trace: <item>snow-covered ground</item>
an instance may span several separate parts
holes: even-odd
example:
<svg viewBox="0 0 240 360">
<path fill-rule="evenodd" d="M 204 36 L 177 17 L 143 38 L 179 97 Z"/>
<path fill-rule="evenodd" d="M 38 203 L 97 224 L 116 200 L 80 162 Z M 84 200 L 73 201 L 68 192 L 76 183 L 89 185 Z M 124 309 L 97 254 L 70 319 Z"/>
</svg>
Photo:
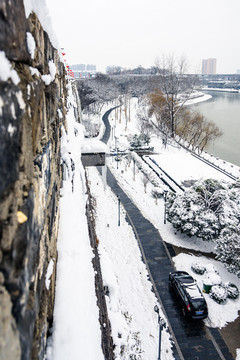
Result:
<svg viewBox="0 0 240 360">
<path fill-rule="evenodd" d="M 168 223 L 164 225 L 164 199 L 155 200 L 152 196 L 153 185 L 149 182 L 146 188 L 146 194 L 144 189 L 143 178 L 141 171 L 134 169 L 133 161 L 129 164 L 129 159 L 122 157 L 122 161 L 117 163 L 113 158 L 108 160 L 108 164 L 112 171 L 127 194 L 135 203 L 139 208 L 145 217 L 148 218 L 159 231 L 164 240 L 176 246 L 195 250 L 206 253 L 214 252 L 214 245 L 198 238 L 188 238 L 178 232 Z M 159 140 L 155 136 L 150 144 L 159 155 L 156 155 L 156 160 L 159 161 L 163 169 L 170 173 L 172 177 L 181 183 L 187 180 L 197 180 L 209 178 L 222 179 L 231 182 L 233 181 L 220 172 L 210 167 L 191 155 L 183 149 L 179 149 L 175 144 L 169 145 L 165 148 Z M 206 298 L 209 308 L 209 319 L 205 320 L 207 326 L 222 328 L 236 319 L 240 310 L 240 299 L 234 300 L 229 300 L 223 305 L 219 305 L 206 294 Z M 192 274 L 199 282 L 200 287 L 203 288 L 202 283 L 202 277 L 191 272 L 191 263 L 197 261 L 214 264 L 220 273 L 223 283 L 229 281 L 234 282 L 240 289 L 240 280 L 233 274 L 228 273 L 223 264 L 210 258 L 202 256 L 201 258 L 197 256 L 184 254 L 180 254 L 174 258 L 177 269 L 185 270 Z M 138 133 L 138 129 L 134 111 L 137 106 L 137 102 L 133 100 L 131 112 L 131 120 L 127 122 L 123 119 L 114 123 L 117 140 L 124 147 L 128 132 L 131 134 Z M 225 162 L 225 169 L 231 173 L 233 168 L 236 174 L 239 174 L 239 167 Z M 222 160 L 214 158 L 214 163 L 218 165 L 222 164 Z M 110 140 L 109 147 L 114 147 L 114 139 Z"/>
<path fill-rule="evenodd" d="M 170 148 L 165 151 L 163 148 L 158 155 L 152 155 L 151 158 L 153 159 L 179 184 L 193 180 L 203 180 L 208 178 L 212 178 L 220 180 L 230 181 L 230 178 L 204 162 L 198 160 L 189 152 L 187 152 L 183 149 Z"/>
<path fill-rule="evenodd" d="M 145 265 L 142 261 L 139 247 L 131 226 L 126 222 L 124 209 L 121 209 L 120 227 L 118 224 L 118 202 L 116 197 L 111 191 L 108 186 L 105 192 L 101 177 L 96 169 L 92 168 L 87 171 L 91 184 L 91 192 L 96 200 L 96 231 L 99 242 L 98 248 L 99 252 L 104 285 L 109 287 L 109 295 L 106 297 L 109 317 L 111 322 L 113 341 L 116 346 L 115 351 L 116 359 L 129 359 L 135 355 L 137 359 L 156 359 L 158 348 L 158 335 L 157 316 L 154 311 L 154 307 L 157 303 L 157 299 L 151 289 L 152 285 L 148 278 L 148 273 Z M 164 330 L 162 337 L 162 359 L 172 359 L 170 342 L 168 333 Z M 164 317 L 161 311 L 160 309 L 160 317 Z"/>
<path fill-rule="evenodd" d="M 57 246 L 58 252 L 56 286 L 56 293 L 54 313 L 53 334 L 49 341 L 49 345 L 47 349 L 46 359 L 62 360 L 71 359 L 90 359 L 88 360 L 104 359 L 101 347 L 101 334 L 99 320 L 98 322 L 99 312 L 95 291 L 94 278 L 94 270 L 92 264 L 93 253 L 90 244 L 87 221 L 85 214 L 86 197 L 85 178 L 84 170 L 80 158 L 81 156 L 79 144 L 83 141 L 83 130 L 81 125 L 75 121 L 73 106 L 70 102 L 74 100 L 70 94 L 69 101 L 69 108 L 67 118 L 68 133 L 62 127 L 61 151 L 62 159 L 65 169 L 64 173 L 65 179 L 61 190 L 60 209 L 59 237 Z"/>
<path fill-rule="evenodd" d="M 205 101 L 209 100 L 212 96 L 198 91 L 199 92 L 194 92 L 190 98 L 190 99 L 186 101 L 185 106 L 186 106 L 194 104 Z"/>
<path fill-rule="evenodd" d="M 58 244 L 57 283 L 53 335 L 50 340 L 46 358 L 50 360 L 71 358 L 76 359 L 80 358 L 89 360 L 102 359 L 101 337 L 94 283 L 94 272 L 91 261 L 93 256 L 88 235 L 85 213 L 85 196 L 84 173 L 80 159 L 80 144 L 83 140 L 82 126 L 75 122 L 71 105 L 68 116 L 68 134 L 63 131 L 62 144 L 62 157 L 67 167 L 65 172 L 66 178 L 63 183 L 60 205 L 60 227 Z M 109 286 L 109 294 L 106 298 L 117 359 L 129 358 L 130 354 L 135 354 L 140 359 L 155 359 L 158 351 L 158 333 L 157 316 L 153 309 L 157 300 L 151 289 L 151 284 L 132 229 L 125 220 L 124 209 L 121 209 L 121 227 L 117 222 L 117 199 L 108 187 L 104 190 L 102 180 L 96 169 L 88 169 L 88 177 L 91 183 L 91 190 L 96 200 L 96 229 L 99 242 L 99 249 L 104 285 Z M 164 224 L 164 199 L 154 199 L 151 194 L 153 186 L 148 182 L 145 193 L 141 172 L 137 170 L 133 174 L 133 162 L 126 158 L 117 163 L 113 156 L 107 160 L 109 166 L 126 192 L 138 206 L 143 214 L 149 219 L 160 232 L 164 240 L 179 246 L 204 252 L 213 252 L 213 245 L 196 238 L 188 238 L 176 232 L 169 223 Z M 209 307 L 209 319 L 205 321 L 208 326 L 222 327 L 235 319 L 240 308 L 240 300 L 230 300 L 224 305 L 218 305 L 205 294 Z M 240 283 L 236 276 L 227 272 L 221 264 L 203 256 L 201 258 L 186 254 L 180 254 L 174 258 L 177 269 L 183 269 L 191 273 L 191 262 L 200 261 L 215 264 L 224 282 L 231 281 L 240 287 Z M 163 159 L 168 157 L 167 166 L 175 169 L 174 175 L 181 181 L 185 181 L 184 172 L 181 168 L 176 166 L 175 156 L 181 152 L 181 157 L 186 159 L 185 165 L 189 160 L 189 154 L 174 145 L 163 147 L 161 142 L 154 138 L 152 143 Z M 132 106 L 132 117 L 130 122 L 123 118 L 115 122 L 114 111 L 111 116 L 118 141 L 126 145 L 127 135 L 139 132 L 133 109 L 137 103 L 134 99 Z M 168 333 L 164 330 L 162 341 L 162 359 L 172 359 L 171 344 Z M 191 168 L 194 180 L 206 175 L 211 168 L 207 166 L 200 173 L 195 169 L 199 167 L 199 160 L 194 158 Z M 108 147 L 114 147 L 115 140 L 112 136 Z M 201 287 L 202 277 L 195 275 Z M 75 164 L 75 169 L 72 169 L 70 155 Z M 214 175 L 219 176 L 218 172 Z"/>
</svg>

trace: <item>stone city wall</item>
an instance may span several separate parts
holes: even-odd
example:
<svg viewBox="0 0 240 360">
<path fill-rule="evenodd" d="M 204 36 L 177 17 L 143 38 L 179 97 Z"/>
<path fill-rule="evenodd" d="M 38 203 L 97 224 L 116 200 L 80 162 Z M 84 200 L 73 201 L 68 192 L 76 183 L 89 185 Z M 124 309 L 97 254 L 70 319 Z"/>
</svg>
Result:
<svg viewBox="0 0 240 360">
<path fill-rule="evenodd" d="M 0 4 L 0 140 L 0 334 L 0 359 L 43 359 L 47 333 L 51 325 L 53 313 L 55 281 L 55 266 L 57 258 L 56 242 L 58 233 L 58 221 L 59 215 L 58 206 L 61 182 L 60 151 L 61 126 L 65 120 L 66 92 L 66 75 L 63 63 L 59 60 L 58 53 L 52 46 L 47 33 L 43 29 L 35 13 L 32 13 L 26 18 L 22 0 L 2 0 Z M 46 277 L 48 271 L 49 277 L 49 282 Z"/>
</svg>

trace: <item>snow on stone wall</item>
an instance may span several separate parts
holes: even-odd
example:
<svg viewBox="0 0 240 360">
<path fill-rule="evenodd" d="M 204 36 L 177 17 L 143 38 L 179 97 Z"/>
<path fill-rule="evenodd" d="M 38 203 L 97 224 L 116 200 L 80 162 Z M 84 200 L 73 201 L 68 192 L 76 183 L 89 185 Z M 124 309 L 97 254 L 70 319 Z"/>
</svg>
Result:
<svg viewBox="0 0 240 360">
<path fill-rule="evenodd" d="M 64 126 L 66 110 L 66 83 L 64 66 L 59 58 L 57 50 L 52 47 L 53 41 L 44 30 L 35 12 L 41 11 L 41 15 L 46 10 L 44 2 L 31 0 L 22 2 L 18 0 L 3 0 L 0 9 L 0 64 L 0 184 L 0 232 L 1 236 L 0 255 L 0 358 L 19 359 L 26 360 L 43 358 L 47 332 L 52 320 L 55 284 L 55 267 L 57 255 L 56 244 L 59 214 L 58 206 L 61 183 L 60 148 L 61 126 Z M 51 263 L 51 272 L 48 271 Z"/>
</svg>

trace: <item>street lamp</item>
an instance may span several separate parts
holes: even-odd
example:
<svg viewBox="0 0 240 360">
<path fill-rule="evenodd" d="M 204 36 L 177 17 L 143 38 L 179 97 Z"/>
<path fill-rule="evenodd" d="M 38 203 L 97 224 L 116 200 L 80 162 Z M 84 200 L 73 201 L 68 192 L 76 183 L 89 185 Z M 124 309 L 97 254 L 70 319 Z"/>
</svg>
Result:
<svg viewBox="0 0 240 360">
<path fill-rule="evenodd" d="M 164 190 L 164 224 L 166 224 L 166 202 L 167 198 L 168 190 Z"/>
<path fill-rule="evenodd" d="M 115 144 L 116 158 L 115 159 L 117 163 L 117 170 L 118 168 L 118 160 L 119 162 L 118 153 L 117 138 L 115 135 Z"/>
<path fill-rule="evenodd" d="M 133 179 L 135 182 L 135 159 L 133 159 Z"/>
<path fill-rule="evenodd" d="M 158 356 L 158 360 L 161 360 L 161 333 L 163 329 L 166 325 L 165 321 L 164 319 L 160 317 L 159 313 L 159 309 L 157 305 L 155 305 L 154 308 L 154 310 L 158 315 L 159 332 L 159 343 Z"/>
<path fill-rule="evenodd" d="M 120 226 L 120 198 L 117 194 L 118 204 L 118 226 Z"/>
</svg>

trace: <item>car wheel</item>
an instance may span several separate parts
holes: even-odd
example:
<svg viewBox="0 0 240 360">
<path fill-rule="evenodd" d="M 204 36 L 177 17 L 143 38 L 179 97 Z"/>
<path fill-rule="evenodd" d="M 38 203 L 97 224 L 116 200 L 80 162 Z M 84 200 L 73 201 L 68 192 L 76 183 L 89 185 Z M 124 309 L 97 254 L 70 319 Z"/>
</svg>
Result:
<svg viewBox="0 0 240 360">
<path fill-rule="evenodd" d="M 186 316 L 186 312 L 184 306 L 182 309 L 182 313 L 185 318 Z"/>
</svg>

